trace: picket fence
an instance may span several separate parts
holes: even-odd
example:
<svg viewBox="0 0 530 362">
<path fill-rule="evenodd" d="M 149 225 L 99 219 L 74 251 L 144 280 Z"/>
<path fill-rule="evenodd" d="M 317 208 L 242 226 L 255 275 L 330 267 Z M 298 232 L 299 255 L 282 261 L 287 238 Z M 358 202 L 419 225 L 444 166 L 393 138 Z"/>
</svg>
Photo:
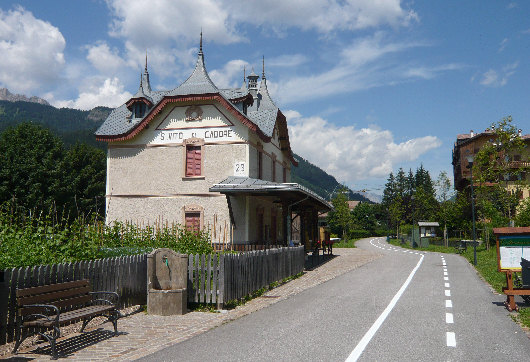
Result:
<svg viewBox="0 0 530 362">
<path fill-rule="evenodd" d="M 272 283 L 297 274 L 304 270 L 305 257 L 304 246 L 297 247 L 284 247 L 273 249 L 259 250 L 233 254 L 190 255 L 188 261 L 188 302 L 199 303 L 216 304 L 219 309 L 228 301 L 240 299 Z"/>
<path fill-rule="evenodd" d="M 120 308 L 147 304 L 147 254 L 136 255 L 70 263 L 8 269 L 0 272 L 0 345 L 14 341 L 16 321 L 16 289 L 83 279 L 89 279 L 93 290 L 116 291 L 120 296 Z M 188 255 L 188 303 L 215 304 L 220 309 L 227 301 L 240 299 L 272 283 L 302 272 L 304 268 L 305 254 L 303 246 L 253 251 L 231 254 Z"/>
</svg>

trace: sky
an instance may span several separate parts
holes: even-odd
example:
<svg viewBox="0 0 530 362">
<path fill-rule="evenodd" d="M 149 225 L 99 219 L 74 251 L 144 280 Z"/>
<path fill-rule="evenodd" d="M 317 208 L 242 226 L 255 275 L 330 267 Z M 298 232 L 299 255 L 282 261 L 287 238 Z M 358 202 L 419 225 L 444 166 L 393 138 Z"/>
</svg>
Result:
<svg viewBox="0 0 530 362">
<path fill-rule="evenodd" d="M 288 0 L 157 0 L 15 1 L 3 0 L 0 4 L 0 85 L 15 93 L 42 97 L 55 106 L 88 109 L 98 106 L 116 107 L 124 103 L 137 91 L 147 52 L 151 85 L 154 90 L 169 90 L 178 86 L 190 75 L 196 61 L 201 29 L 203 34 L 205 61 L 210 77 L 219 88 L 238 87 L 243 83 L 243 68 L 261 75 L 263 56 L 269 92 L 287 118 L 293 151 L 323 169 L 354 190 L 366 189 L 380 195 L 389 174 L 401 168 L 414 170 L 422 164 L 434 180 L 442 170 L 452 177 L 451 152 L 457 134 L 482 131 L 509 114 L 523 133 L 530 133 L 530 62 L 530 1 L 514 1 Z"/>
</svg>

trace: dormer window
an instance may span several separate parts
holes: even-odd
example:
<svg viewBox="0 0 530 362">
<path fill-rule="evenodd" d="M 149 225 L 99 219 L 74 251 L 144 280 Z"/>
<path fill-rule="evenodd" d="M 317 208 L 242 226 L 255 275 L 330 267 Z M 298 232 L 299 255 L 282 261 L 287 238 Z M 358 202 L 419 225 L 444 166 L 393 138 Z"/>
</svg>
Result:
<svg viewBox="0 0 530 362">
<path fill-rule="evenodd" d="M 133 110 L 133 117 L 136 118 L 143 118 L 145 114 L 147 107 L 145 103 L 141 102 L 138 102 L 134 105 Z"/>
</svg>

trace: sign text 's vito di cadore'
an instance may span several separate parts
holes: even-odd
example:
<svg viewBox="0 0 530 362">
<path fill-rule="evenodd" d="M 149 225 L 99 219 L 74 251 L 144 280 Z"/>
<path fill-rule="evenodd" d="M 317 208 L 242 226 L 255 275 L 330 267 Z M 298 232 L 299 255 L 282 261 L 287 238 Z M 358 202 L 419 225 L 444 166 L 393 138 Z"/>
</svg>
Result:
<svg viewBox="0 0 530 362">
<path fill-rule="evenodd" d="M 189 138 L 203 138 L 206 142 L 211 141 L 231 141 L 238 140 L 239 138 L 231 127 L 230 128 L 222 127 L 224 128 L 196 129 L 170 130 L 158 130 L 152 143 L 178 143 Z"/>
</svg>

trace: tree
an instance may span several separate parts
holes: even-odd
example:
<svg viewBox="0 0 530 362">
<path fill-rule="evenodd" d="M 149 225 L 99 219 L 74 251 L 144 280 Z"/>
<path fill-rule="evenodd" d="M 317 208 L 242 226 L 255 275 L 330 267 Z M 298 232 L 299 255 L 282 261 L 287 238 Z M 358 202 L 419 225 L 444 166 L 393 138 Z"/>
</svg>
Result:
<svg viewBox="0 0 530 362">
<path fill-rule="evenodd" d="M 494 211 L 500 211 L 503 217 L 508 220 L 512 219 L 519 201 L 518 194 L 522 188 L 528 187 L 528 183 L 523 174 L 529 170 L 514 162 L 514 156 L 522 154 L 525 147 L 525 141 L 519 136 L 517 127 L 512 123 L 512 119 L 509 115 L 491 126 L 495 131 L 494 136 L 490 142 L 486 142 L 475 155 L 473 166 L 474 183 L 477 187 L 477 198 L 478 212 L 486 221 L 492 218 L 501 223 L 500 216 Z M 512 189 L 508 190 L 509 183 Z"/>
<path fill-rule="evenodd" d="M 0 136 L 0 183 L 0 202 L 14 200 L 18 206 L 29 210 L 35 208 L 46 209 L 52 207 L 58 196 L 59 183 L 62 181 L 60 175 L 60 165 L 64 156 L 64 148 L 62 142 L 47 129 L 30 123 L 23 123 L 15 127 L 7 128 Z"/>
<path fill-rule="evenodd" d="M 522 227 L 526 227 L 530 226 L 530 198 L 526 198 L 518 207 L 518 210 L 517 215 L 515 219 L 516 226 Z"/>
<path fill-rule="evenodd" d="M 61 165 L 61 172 L 65 181 L 61 196 L 64 198 L 61 201 L 72 215 L 88 214 L 96 212 L 100 215 L 104 215 L 105 209 L 106 171 L 106 155 L 103 151 L 84 144 L 77 144 L 68 150 Z"/>
<path fill-rule="evenodd" d="M 447 220 L 448 220 L 452 202 L 449 200 L 452 195 L 451 191 L 452 187 L 451 182 L 447 175 L 446 171 L 441 171 L 435 183 L 436 189 L 436 197 L 439 203 L 439 219 L 443 220 L 444 232 L 444 238 L 445 246 L 448 246 L 447 231 Z"/>
<path fill-rule="evenodd" d="M 334 210 L 330 211 L 328 215 L 328 224 L 333 232 L 338 234 L 342 234 L 343 239 L 344 239 L 348 229 L 349 229 L 352 221 L 351 215 L 348 204 L 348 200 L 346 194 L 348 192 L 346 188 L 341 188 L 336 195 L 331 201 L 334 208 Z"/>
<path fill-rule="evenodd" d="M 355 229 L 368 231 L 373 232 L 375 231 L 378 223 L 376 217 L 376 209 L 375 205 L 364 202 L 360 202 L 351 212 L 352 216 L 352 222 Z"/>
<path fill-rule="evenodd" d="M 106 157 L 104 152 L 91 146 L 80 144 L 66 150 L 61 140 L 44 127 L 28 123 L 22 123 L 15 127 L 6 129 L 0 136 L 0 202 L 13 201 L 22 211 L 35 210 L 46 212 L 53 209 L 55 216 L 73 217 L 94 212 L 104 215 L 106 171 Z"/>
</svg>

